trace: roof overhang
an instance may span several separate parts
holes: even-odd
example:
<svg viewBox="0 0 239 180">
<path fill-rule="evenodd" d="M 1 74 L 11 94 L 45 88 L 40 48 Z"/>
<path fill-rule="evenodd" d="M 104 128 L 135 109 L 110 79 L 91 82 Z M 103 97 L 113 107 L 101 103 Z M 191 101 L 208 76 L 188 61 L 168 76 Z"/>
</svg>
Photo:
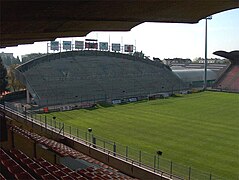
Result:
<svg viewBox="0 0 239 180">
<path fill-rule="evenodd" d="M 145 22 L 159 22 L 182 23 L 196 23 L 200 20 L 210 15 L 223 11 L 239 7 L 239 0 L 210 0 L 206 1 L 200 0 L 145 0 L 138 1 L 134 0 L 122 0 L 118 1 L 112 0 L 62 0 L 58 1 L 54 0 L 50 1 L 44 0 L 40 1 L 34 0 L 23 1 L 5 0 L 1 0 L 0 3 L 1 7 L 0 42 L 0 47 L 12 46 L 31 43 L 38 41 L 46 41 L 53 40 L 60 37 L 69 37 L 84 36 L 93 31 L 127 31 L 139 24 Z"/>
<path fill-rule="evenodd" d="M 217 55 L 219 55 L 217 56 L 223 57 L 231 61 L 232 64 L 239 64 L 239 50 L 235 50 L 235 51 L 228 52 L 224 51 L 217 51 L 212 54 Z"/>
</svg>

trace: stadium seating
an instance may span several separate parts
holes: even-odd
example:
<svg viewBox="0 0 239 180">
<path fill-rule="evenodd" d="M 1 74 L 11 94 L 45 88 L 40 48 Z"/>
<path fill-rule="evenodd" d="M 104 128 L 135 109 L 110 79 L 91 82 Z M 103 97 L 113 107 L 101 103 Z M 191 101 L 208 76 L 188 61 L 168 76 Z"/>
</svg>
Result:
<svg viewBox="0 0 239 180">
<path fill-rule="evenodd" d="M 85 169 L 81 169 L 76 171 L 74 171 L 65 166 L 61 164 L 53 164 L 49 162 L 42 158 L 36 159 L 32 159 L 30 158 L 22 152 L 16 149 L 13 149 L 7 152 L 5 152 L 2 148 L 0 149 L 1 155 L 1 163 L 8 169 L 8 173 L 14 175 L 15 178 L 18 179 L 24 178 L 29 179 L 79 179 L 83 180 L 86 179 L 126 179 L 133 179 L 129 177 L 120 173 L 116 170 L 112 169 L 113 170 L 106 169 L 102 167 L 97 167 L 91 166 Z M 1 173 L 2 179 L 6 179 Z M 28 161 L 25 160 L 28 159 Z M 9 177 L 9 175 L 6 176 Z"/>
<path fill-rule="evenodd" d="M 29 175 L 37 179 L 41 178 L 42 179 L 95 179 L 132 179 L 132 178 L 119 172 L 119 171 L 103 163 L 96 160 L 73 149 L 63 144 L 32 132 L 23 129 L 13 125 L 10 127 L 10 131 L 12 131 L 26 138 L 32 139 L 48 148 L 51 152 L 55 152 L 57 154 L 62 157 L 71 157 L 75 159 L 80 159 L 87 162 L 90 165 L 83 169 L 79 169 L 75 171 L 69 168 L 62 164 L 53 164 L 42 158 L 31 158 L 21 151 L 16 149 L 11 149 L 7 154 L 2 148 L 0 152 L 1 156 L 1 163 L 3 160 L 3 165 L 8 168 L 9 173 L 15 173 L 14 176 L 24 176 L 27 178 L 28 175 L 24 172 L 29 172 Z M 7 160 L 10 158 L 12 160 Z M 11 168 L 7 167 L 11 166 Z"/>
<path fill-rule="evenodd" d="M 1 173 L 4 173 L 0 175 L 4 177 L 0 179 L 36 179 L 29 173 L 18 163 L 10 156 L 1 148 L 0 149 L 0 161 Z"/>
<path fill-rule="evenodd" d="M 19 67 L 18 71 L 22 75 L 21 79 L 25 78 L 25 82 L 28 89 L 34 98 L 36 103 L 41 106 L 72 103 L 77 102 L 92 102 L 119 99 L 138 96 L 145 96 L 160 92 L 171 92 L 172 89 L 177 90 L 185 89 L 186 88 L 180 79 L 167 67 L 161 63 L 134 57 L 133 56 L 116 53 L 105 52 L 85 51 L 81 51 L 77 52 L 66 52 L 59 54 L 55 54 L 43 57 L 29 62 Z"/>
<path fill-rule="evenodd" d="M 239 92 L 239 65 L 235 65 L 231 66 L 228 70 L 229 71 L 226 71 L 216 84 L 216 88 L 220 89 L 225 90 L 236 92 Z"/>
</svg>

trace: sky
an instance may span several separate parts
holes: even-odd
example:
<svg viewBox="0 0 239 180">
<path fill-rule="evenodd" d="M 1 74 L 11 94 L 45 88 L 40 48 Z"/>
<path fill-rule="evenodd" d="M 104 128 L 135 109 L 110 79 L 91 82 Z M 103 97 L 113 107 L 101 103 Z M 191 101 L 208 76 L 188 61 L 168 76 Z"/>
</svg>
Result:
<svg viewBox="0 0 239 180">
<path fill-rule="evenodd" d="M 153 57 L 157 57 L 161 59 L 168 58 L 189 58 L 193 60 L 198 57 L 205 57 L 205 19 L 204 19 L 195 24 L 165 23 L 144 23 L 137 26 L 126 32 L 91 32 L 85 37 L 59 38 L 55 40 L 59 41 L 68 40 L 76 41 L 74 40 L 82 40 L 91 38 L 96 39 L 100 42 L 121 43 L 121 45 L 128 44 L 136 45 L 136 51 L 141 51 L 152 59 Z M 218 56 L 213 55 L 213 52 L 220 50 L 230 51 L 239 50 L 239 8 L 223 12 L 213 15 L 211 20 L 208 20 L 208 44 L 207 42 L 208 49 L 207 58 L 217 58 Z M 15 57 L 31 53 L 47 53 L 47 42 L 37 42 L 30 45 L 20 45 L 16 47 L 11 47 L 0 49 L 0 52 L 13 53 Z"/>
</svg>

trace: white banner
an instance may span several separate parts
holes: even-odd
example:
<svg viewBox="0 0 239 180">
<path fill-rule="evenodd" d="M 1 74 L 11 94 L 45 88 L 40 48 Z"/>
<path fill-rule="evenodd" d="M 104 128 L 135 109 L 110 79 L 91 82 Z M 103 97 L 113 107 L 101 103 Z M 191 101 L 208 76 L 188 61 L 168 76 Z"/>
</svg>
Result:
<svg viewBox="0 0 239 180">
<path fill-rule="evenodd" d="M 112 100 L 112 104 L 120 104 L 121 102 L 121 100 Z"/>
</svg>

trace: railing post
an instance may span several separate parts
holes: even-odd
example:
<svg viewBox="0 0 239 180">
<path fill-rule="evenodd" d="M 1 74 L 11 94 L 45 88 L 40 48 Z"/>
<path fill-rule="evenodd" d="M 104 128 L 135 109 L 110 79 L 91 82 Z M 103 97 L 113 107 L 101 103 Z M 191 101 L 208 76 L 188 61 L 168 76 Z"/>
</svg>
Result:
<svg viewBox="0 0 239 180">
<path fill-rule="evenodd" d="M 157 168 L 159 172 L 159 154 L 157 157 Z"/>
<path fill-rule="evenodd" d="M 154 171 L 155 173 L 156 165 L 156 155 L 154 155 Z"/>
<path fill-rule="evenodd" d="M 173 162 L 171 160 L 170 169 L 170 179 L 172 177 L 173 169 Z"/>
<path fill-rule="evenodd" d="M 92 137 L 93 147 L 96 148 L 96 139 L 93 135 L 92 133 Z"/>
<path fill-rule="evenodd" d="M 45 128 L 47 128 L 47 118 L 45 114 Z"/>
<path fill-rule="evenodd" d="M 77 127 L 77 136 L 79 139 L 79 129 Z"/>
<path fill-rule="evenodd" d="M 41 118 L 41 114 L 40 117 L 40 124 L 41 130 L 42 132 L 42 127 Z"/>
<path fill-rule="evenodd" d="M 105 141 L 103 139 L 103 144 L 104 150 L 105 152 Z"/>
<path fill-rule="evenodd" d="M 210 172 L 210 180 L 212 180 L 212 174 Z"/>
<path fill-rule="evenodd" d="M 126 162 L 128 159 L 128 146 L 126 146 Z"/>
<path fill-rule="evenodd" d="M 69 126 L 69 132 L 71 138 L 71 126 Z"/>
<path fill-rule="evenodd" d="M 139 152 L 139 164 L 141 167 L 141 157 L 142 153 L 141 155 L 141 149 Z"/>
<path fill-rule="evenodd" d="M 65 125 L 64 127 L 64 121 L 62 124 L 63 135 L 64 137 L 64 129 Z"/>
<path fill-rule="evenodd" d="M 188 179 L 190 180 L 191 178 L 191 167 L 189 167 L 189 178 Z"/>
<path fill-rule="evenodd" d="M 116 156 L 116 143 L 114 141 L 113 148 L 113 153 L 114 151 L 113 155 Z"/>
</svg>

